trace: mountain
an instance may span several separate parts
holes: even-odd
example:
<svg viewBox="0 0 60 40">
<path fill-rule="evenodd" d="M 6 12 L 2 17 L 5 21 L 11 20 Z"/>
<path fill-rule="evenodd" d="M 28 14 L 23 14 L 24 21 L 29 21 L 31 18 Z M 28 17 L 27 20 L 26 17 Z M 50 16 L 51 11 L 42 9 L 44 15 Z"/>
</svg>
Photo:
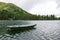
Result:
<svg viewBox="0 0 60 40">
<path fill-rule="evenodd" d="M 15 5 L 16 4 L 8 3 L 0 2 L 0 19 L 3 20 L 19 20 L 17 19 L 21 20 L 30 19 L 32 17 L 30 16 L 34 16 L 33 15 L 27 12 L 21 8 Z"/>
<path fill-rule="evenodd" d="M 10 3 L 8 3 L 0 2 L 0 20 L 60 20 L 60 16 L 58 19 L 55 15 L 33 15 L 27 12 L 21 8 L 14 4 Z"/>
</svg>

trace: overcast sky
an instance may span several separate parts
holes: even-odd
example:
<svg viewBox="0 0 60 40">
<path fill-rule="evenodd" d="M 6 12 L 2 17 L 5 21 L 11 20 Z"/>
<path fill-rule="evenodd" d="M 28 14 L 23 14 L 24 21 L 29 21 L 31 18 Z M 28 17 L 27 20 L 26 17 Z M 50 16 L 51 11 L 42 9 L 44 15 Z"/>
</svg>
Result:
<svg viewBox="0 0 60 40">
<path fill-rule="evenodd" d="M 53 14 L 57 16 L 60 16 L 60 0 L 0 0 L 0 2 L 8 2 L 13 3 L 25 10 L 33 14 L 37 14 L 38 16 L 38 14 L 43 15 L 49 15 Z"/>
</svg>

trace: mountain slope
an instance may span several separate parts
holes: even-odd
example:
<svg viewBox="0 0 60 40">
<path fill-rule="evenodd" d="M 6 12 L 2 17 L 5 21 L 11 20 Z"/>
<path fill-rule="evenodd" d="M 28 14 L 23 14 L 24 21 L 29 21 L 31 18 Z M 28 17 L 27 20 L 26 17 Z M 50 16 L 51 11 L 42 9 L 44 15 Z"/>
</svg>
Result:
<svg viewBox="0 0 60 40">
<path fill-rule="evenodd" d="M 8 3 L 0 2 L 0 16 L 1 14 L 0 19 L 3 20 L 13 20 L 22 19 L 20 20 L 26 19 L 30 19 L 30 18 L 32 14 L 31 14 L 27 12 L 15 5 L 11 3 Z M 5 16 L 4 17 L 4 15 L 5 15 Z"/>
</svg>

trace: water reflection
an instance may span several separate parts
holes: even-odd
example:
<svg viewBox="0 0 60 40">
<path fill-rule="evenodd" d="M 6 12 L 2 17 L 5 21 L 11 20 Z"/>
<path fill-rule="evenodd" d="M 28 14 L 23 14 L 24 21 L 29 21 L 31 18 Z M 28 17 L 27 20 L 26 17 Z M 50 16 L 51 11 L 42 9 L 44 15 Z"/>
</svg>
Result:
<svg viewBox="0 0 60 40">
<path fill-rule="evenodd" d="M 18 21 L 20 20 L 15 21 L 17 20 L 11 21 L 5 20 L 7 21 L 0 21 L 0 26 L 3 25 L 19 25 L 26 24 L 30 24 L 30 22 L 28 21 Z"/>
<path fill-rule="evenodd" d="M 2 21 L 0 22 L 1 25 L 0 25 L 0 38 L 1 40 L 60 40 L 60 21 Z M 22 25 L 22 24 L 30 24 L 31 23 L 32 24 L 32 23 L 38 24 L 35 26 L 35 28 L 32 28 L 32 29 L 27 29 L 27 30 L 16 30 L 16 31 L 7 31 L 6 29 L 8 29 L 6 28 L 7 25 L 15 25 L 16 24 L 16 25 L 19 24 L 19 25 Z M 35 29 L 36 28 L 36 29 Z"/>
<path fill-rule="evenodd" d="M 14 35 L 20 33 L 27 32 L 37 29 L 35 28 L 28 28 L 30 29 L 18 30 L 7 30 L 7 34 L 12 35 Z"/>
</svg>

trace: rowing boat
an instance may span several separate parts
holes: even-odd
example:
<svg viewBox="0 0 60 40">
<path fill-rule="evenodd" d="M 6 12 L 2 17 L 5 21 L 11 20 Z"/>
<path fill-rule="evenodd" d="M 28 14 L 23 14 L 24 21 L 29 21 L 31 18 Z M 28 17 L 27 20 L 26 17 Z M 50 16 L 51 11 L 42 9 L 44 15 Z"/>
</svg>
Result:
<svg viewBox="0 0 60 40">
<path fill-rule="evenodd" d="M 7 26 L 8 30 L 20 30 L 32 28 L 37 25 L 35 24 L 28 24 L 26 25 L 9 25 Z"/>
</svg>

